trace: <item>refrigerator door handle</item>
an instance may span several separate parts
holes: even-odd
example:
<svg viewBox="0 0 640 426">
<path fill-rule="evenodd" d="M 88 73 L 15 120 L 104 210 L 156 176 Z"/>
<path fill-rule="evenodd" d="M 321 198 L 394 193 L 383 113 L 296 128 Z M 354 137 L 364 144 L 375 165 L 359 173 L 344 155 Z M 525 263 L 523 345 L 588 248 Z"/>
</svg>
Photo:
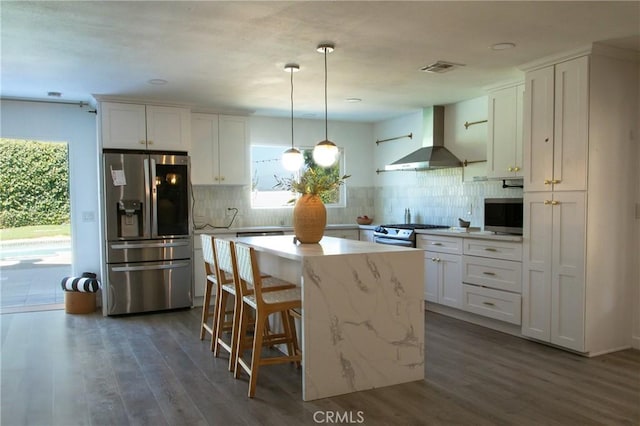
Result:
<svg viewBox="0 0 640 426">
<path fill-rule="evenodd" d="M 147 238 L 149 238 L 152 236 L 151 232 L 152 230 L 149 225 L 151 224 L 152 201 L 151 192 L 151 184 L 149 168 L 149 160 L 150 159 L 146 158 L 143 160 L 144 164 L 144 188 L 145 192 L 146 204 L 144 218 L 144 233 Z"/>
<path fill-rule="evenodd" d="M 124 266 L 120 267 L 114 266 L 110 268 L 114 272 L 126 272 L 141 271 L 154 270 L 175 269 L 183 267 L 189 267 L 191 262 L 175 262 L 171 264 L 154 265 L 138 266 Z"/>
<path fill-rule="evenodd" d="M 165 243 L 163 242 L 151 243 L 143 243 L 137 244 L 133 243 L 113 244 L 110 247 L 113 249 L 134 249 L 153 248 L 178 247 L 189 246 L 190 242 L 188 241 L 182 241 L 178 242 Z"/>
<path fill-rule="evenodd" d="M 151 233 L 152 237 L 158 237 L 158 227 L 157 206 L 158 208 L 156 177 L 157 179 L 156 170 L 156 161 L 154 158 L 150 158 L 151 165 L 150 169 L 151 177 L 150 181 L 151 191 L 151 201 L 152 207 L 151 212 L 152 216 L 151 229 Z"/>
</svg>

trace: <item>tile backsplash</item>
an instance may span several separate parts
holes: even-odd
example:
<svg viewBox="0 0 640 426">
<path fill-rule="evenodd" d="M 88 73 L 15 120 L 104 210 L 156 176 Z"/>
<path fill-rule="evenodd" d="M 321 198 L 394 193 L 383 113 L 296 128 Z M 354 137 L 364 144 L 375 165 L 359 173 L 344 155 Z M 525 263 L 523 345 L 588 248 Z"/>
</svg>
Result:
<svg viewBox="0 0 640 426">
<path fill-rule="evenodd" d="M 376 224 L 404 222 L 404 208 L 410 209 L 413 222 L 457 226 L 459 217 L 471 221 L 471 226 L 481 227 L 483 223 L 483 198 L 522 197 L 522 188 L 502 188 L 502 181 L 462 182 L 462 167 L 423 172 L 398 172 L 407 174 L 406 184 L 400 186 L 362 187 L 347 186 L 347 208 L 331 207 L 327 209 L 328 224 L 342 224 L 355 223 L 355 218 L 360 215 L 374 216 Z M 234 213 L 227 208 L 238 208 L 238 213 L 231 226 L 236 227 L 261 226 L 290 226 L 292 222 L 292 207 L 276 209 L 251 209 L 249 187 L 231 186 L 193 186 L 194 204 L 193 209 L 196 228 L 206 224 L 218 227 L 225 227 L 230 224 Z"/>
</svg>

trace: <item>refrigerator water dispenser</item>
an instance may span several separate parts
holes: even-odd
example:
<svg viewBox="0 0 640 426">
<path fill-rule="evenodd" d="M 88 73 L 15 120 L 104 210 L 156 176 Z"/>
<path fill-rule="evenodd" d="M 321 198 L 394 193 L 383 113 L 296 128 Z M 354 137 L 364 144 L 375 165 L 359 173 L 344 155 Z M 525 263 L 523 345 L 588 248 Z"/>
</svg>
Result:
<svg viewBox="0 0 640 426">
<path fill-rule="evenodd" d="M 118 237 L 139 237 L 143 236 L 143 219 L 142 202 L 139 200 L 118 200 Z"/>
</svg>

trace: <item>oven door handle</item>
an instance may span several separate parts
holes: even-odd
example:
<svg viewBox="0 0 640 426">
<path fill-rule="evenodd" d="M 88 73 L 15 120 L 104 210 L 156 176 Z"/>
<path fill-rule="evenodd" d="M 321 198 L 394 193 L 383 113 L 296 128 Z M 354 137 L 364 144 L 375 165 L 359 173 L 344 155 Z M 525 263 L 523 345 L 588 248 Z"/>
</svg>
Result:
<svg viewBox="0 0 640 426">
<path fill-rule="evenodd" d="M 412 247 L 414 246 L 412 241 L 406 240 L 382 237 L 374 236 L 375 243 L 382 244 L 399 246 L 408 247 Z"/>
</svg>

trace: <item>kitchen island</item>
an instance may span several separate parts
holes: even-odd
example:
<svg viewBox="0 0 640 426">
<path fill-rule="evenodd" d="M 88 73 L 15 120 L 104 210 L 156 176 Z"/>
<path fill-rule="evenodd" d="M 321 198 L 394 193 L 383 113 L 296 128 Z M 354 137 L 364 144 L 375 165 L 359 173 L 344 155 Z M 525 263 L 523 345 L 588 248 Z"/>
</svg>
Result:
<svg viewBox="0 0 640 426">
<path fill-rule="evenodd" d="M 303 308 L 301 346 L 303 353 L 302 397 L 305 401 L 424 379 L 424 314 L 423 307 L 424 263 L 422 250 L 328 237 L 324 237 L 318 244 L 296 244 L 291 236 L 237 237 L 237 241 L 252 245 L 257 251 L 261 271 L 299 284 L 302 288 L 302 304 Z"/>
</svg>

